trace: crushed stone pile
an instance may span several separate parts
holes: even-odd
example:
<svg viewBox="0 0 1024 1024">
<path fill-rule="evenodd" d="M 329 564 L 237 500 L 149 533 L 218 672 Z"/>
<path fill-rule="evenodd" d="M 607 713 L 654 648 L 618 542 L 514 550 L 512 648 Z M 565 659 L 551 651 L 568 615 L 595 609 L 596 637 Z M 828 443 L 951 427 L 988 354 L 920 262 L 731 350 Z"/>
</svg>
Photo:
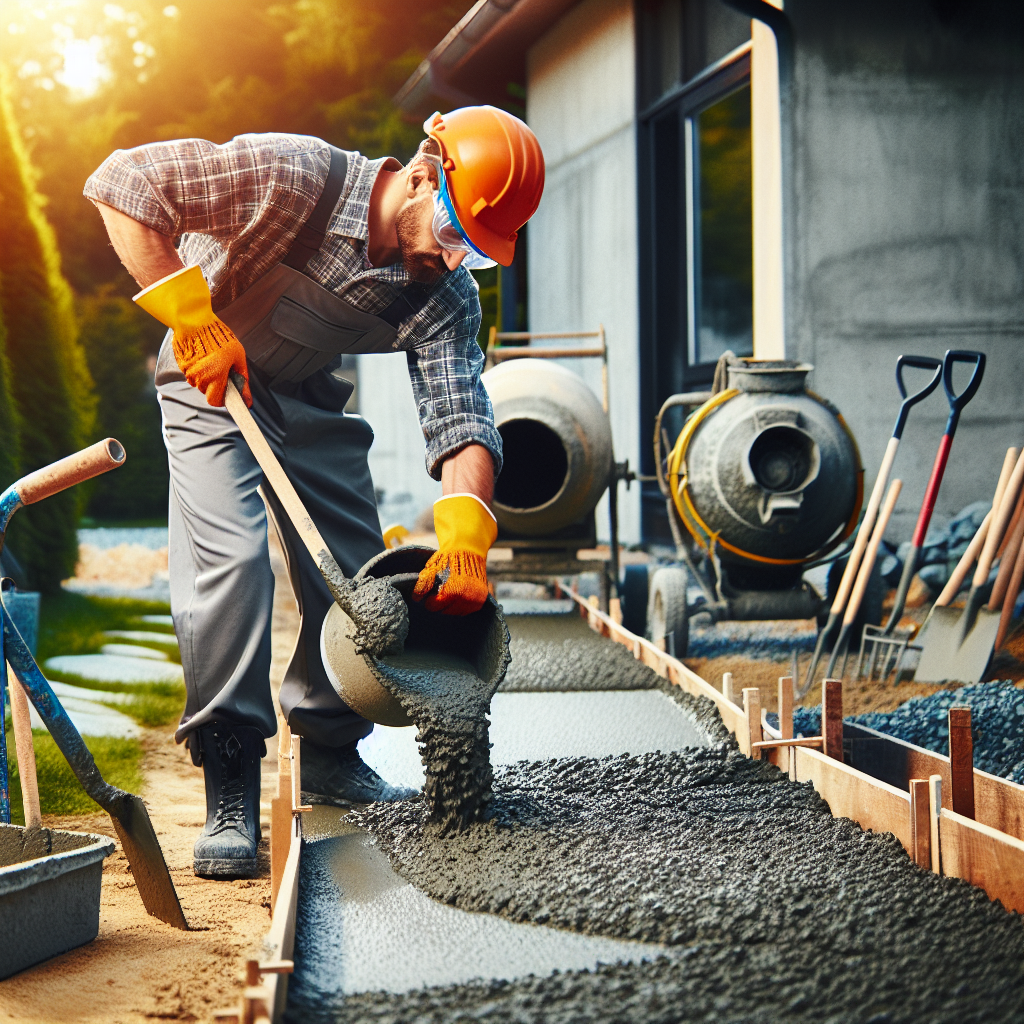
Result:
<svg viewBox="0 0 1024 1024">
<path fill-rule="evenodd" d="M 813 652 L 816 641 L 816 630 L 813 622 L 798 620 L 791 621 L 723 622 L 712 625 L 701 625 L 698 617 L 691 626 L 686 655 L 688 659 L 704 658 L 708 659 L 732 656 L 788 663 L 795 651 L 799 654 Z"/>
<path fill-rule="evenodd" d="M 868 727 L 941 754 L 948 754 L 948 709 L 953 706 L 971 707 L 974 767 L 1024 785 L 1024 691 L 1008 680 L 965 685 L 955 690 L 942 690 L 928 696 L 911 698 L 892 712 L 873 712 L 851 717 L 847 720 Z M 794 709 L 794 735 L 820 735 L 820 707 Z"/>
<path fill-rule="evenodd" d="M 304 1004 L 301 991 L 293 992 L 288 1019 L 295 1021 L 528 1021 L 563 1022 L 776 1021 L 883 1022 L 1020 1020 L 1024 1014 L 1024 924 L 976 888 L 914 867 L 894 836 L 863 832 L 847 819 L 834 819 L 810 785 L 797 785 L 766 763 L 749 761 L 725 745 L 667 754 L 521 763 L 496 771 L 493 818 L 443 840 L 425 826 L 422 801 L 371 806 L 353 817 L 376 838 L 398 873 L 442 903 L 580 932 L 665 943 L 676 948 L 659 960 L 503 982 L 487 982 L 387 996 L 379 993 Z"/>
</svg>

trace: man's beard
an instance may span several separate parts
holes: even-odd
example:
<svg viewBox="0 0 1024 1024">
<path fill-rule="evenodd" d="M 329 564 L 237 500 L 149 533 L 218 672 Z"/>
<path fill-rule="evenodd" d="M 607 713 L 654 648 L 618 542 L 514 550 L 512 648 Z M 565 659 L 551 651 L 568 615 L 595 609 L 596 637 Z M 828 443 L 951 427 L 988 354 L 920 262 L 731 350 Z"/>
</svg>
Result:
<svg viewBox="0 0 1024 1024">
<path fill-rule="evenodd" d="M 419 251 L 416 247 L 416 240 L 419 232 L 418 213 L 417 206 L 408 206 L 399 210 L 396 219 L 396 231 L 403 264 L 410 277 L 415 281 L 428 284 L 434 283 L 448 270 L 441 255 L 433 255 Z"/>
</svg>

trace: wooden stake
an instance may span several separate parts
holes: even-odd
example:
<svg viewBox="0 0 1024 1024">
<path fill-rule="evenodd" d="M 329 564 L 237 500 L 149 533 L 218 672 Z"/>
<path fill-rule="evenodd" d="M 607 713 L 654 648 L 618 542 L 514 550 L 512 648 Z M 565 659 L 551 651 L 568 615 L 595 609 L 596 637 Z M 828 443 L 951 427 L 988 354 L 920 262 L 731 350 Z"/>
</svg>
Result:
<svg viewBox="0 0 1024 1024">
<path fill-rule="evenodd" d="M 973 743 L 971 729 L 971 709 L 967 707 L 951 707 L 948 712 L 949 736 L 949 750 L 951 781 L 951 802 L 953 811 L 971 819 L 975 818 L 974 778 L 973 765 Z"/>
<path fill-rule="evenodd" d="M 929 820 L 931 868 L 933 872 L 942 875 L 940 841 L 940 822 L 942 795 L 942 776 L 937 774 L 930 776 L 928 781 L 929 789 Z"/>
<path fill-rule="evenodd" d="M 823 752 L 827 756 L 843 762 L 843 720 L 842 697 L 842 681 L 835 679 L 825 679 L 822 684 L 822 734 L 824 742 Z"/>
<path fill-rule="evenodd" d="M 722 693 L 725 698 L 731 702 L 735 703 L 733 687 L 733 674 L 730 672 L 724 672 L 722 678 Z"/>
<path fill-rule="evenodd" d="M 913 843 L 913 860 L 920 868 L 931 869 L 931 835 L 929 789 L 929 781 L 922 779 L 911 779 L 909 785 L 911 800 L 911 827 Z"/>
<path fill-rule="evenodd" d="M 761 750 L 755 745 L 762 741 L 763 737 L 761 722 L 760 692 L 757 687 L 743 689 L 743 705 L 747 724 L 748 746 L 747 755 L 754 759 L 761 759 Z"/>
<path fill-rule="evenodd" d="M 793 737 L 793 711 L 794 679 L 789 676 L 779 677 L 778 686 L 778 722 L 781 738 L 788 739 Z"/>
<path fill-rule="evenodd" d="M 291 746 L 291 732 L 283 716 L 278 714 L 278 779 L 277 794 L 271 799 L 271 833 L 270 837 L 271 857 L 271 914 L 275 906 L 291 842 L 292 819 L 291 768 L 290 750 Z"/>
<path fill-rule="evenodd" d="M 35 755 L 32 737 L 30 712 L 28 697 L 12 669 L 8 666 L 8 678 L 11 701 L 11 709 L 15 744 L 26 828 L 41 828 L 41 818 Z"/>
</svg>

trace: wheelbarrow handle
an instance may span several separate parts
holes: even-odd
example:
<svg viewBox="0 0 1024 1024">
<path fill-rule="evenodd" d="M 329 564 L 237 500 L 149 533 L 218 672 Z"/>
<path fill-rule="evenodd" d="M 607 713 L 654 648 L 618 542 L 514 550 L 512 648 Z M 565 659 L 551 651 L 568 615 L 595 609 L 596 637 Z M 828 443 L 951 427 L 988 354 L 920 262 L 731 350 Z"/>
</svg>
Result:
<svg viewBox="0 0 1024 1024">
<path fill-rule="evenodd" d="M 897 439 L 901 438 L 911 408 L 926 398 L 935 391 L 943 377 L 943 360 L 932 356 L 899 355 L 896 366 L 896 379 L 898 388 L 903 401 L 900 408 L 892 436 Z M 916 393 L 908 396 L 907 390 L 903 377 L 904 367 L 934 371 L 931 379 Z"/>
<path fill-rule="evenodd" d="M 126 458 L 125 448 L 115 438 L 107 438 L 61 460 L 40 468 L 22 477 L 9 486 L 0 496 L 0 547 L 2 547 L 2 537 L 15 511 L 22 506 L 33 504 L 81 482 L 88 480 L 123 465 Z"/>
<path fill-rule="evenodd" d="M 947 350 L 943 360 L 943 384 L 950 407 L 950 413 L 945 433 L 951 435 L 955 432 L 960 414 L 965 406 L 971 401 L 977 392 L 983 379 L 986 363 L 986 354 L 969 350 Z M 974 370 L 968 383 L 960 394 L 955 393 L 952 380 L 953 368 L 956 363 L 974 364 Z"/>
</svg>

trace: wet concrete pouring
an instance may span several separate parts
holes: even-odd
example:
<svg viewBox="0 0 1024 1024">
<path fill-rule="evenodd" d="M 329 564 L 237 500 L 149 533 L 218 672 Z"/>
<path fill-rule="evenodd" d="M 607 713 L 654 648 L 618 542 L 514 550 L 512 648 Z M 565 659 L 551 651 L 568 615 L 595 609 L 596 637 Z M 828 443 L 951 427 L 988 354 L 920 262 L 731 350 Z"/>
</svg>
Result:
<svg viewBox="0 0 1024 1024">
<path fill-rule="evenodd" d="M 347 817 L 399 877 L 447 909 L 476 912 L 465 917 L 516 922 L 540 935 L 556 932 L 635 942 L 637 948 L 551 973 L 550 968 L 475 980 L 383 992 L 333 985 L 327 955 L 330 886 L 315 884 L 323 859 L 305 856 L 289 1021 L 875 1021 L 1012 1021 L 1024 1017 L 1024 924 L 964 882 L 916 869 L 894 837 L 863 832 L 849 820 L 835 818 L 810 786 L 794 784 L 772 767 L 740 756 L 711 708 L 675 690 L 689 717 L 702 723 L 706 747 L 603 757 L 564 757 L 494 767 L 492 797 L 484 813 L 437 818 L 436 807 L 421 797 L 401 804 L 375 805 Z M 531 645 L 513 643 L 513 674 L 539 676 L 516 666 L 530 660 Z M 444 940 L 427 929 L 412 940 L 407 957 Z M 612 642 L 592 645 L 593 658 L 607 657 Z M 550 660 L 555 637 L 540 644 L 539 657 Z M 644 687 L 658 682 L 640 673 Z"/>
</svg>

